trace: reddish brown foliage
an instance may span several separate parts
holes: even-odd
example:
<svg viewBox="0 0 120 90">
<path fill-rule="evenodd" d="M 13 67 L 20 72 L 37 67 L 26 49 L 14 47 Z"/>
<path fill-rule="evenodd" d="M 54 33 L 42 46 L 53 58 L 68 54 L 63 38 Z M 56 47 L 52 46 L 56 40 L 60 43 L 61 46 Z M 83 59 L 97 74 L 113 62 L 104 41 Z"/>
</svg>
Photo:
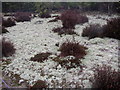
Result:
<svg viewBox="0 0 120 90">
<path fill-rule="evenodd" d="M 77 24 L 82 24 L 88 22 L 88 19 L 86 15 L 79 15 L 78 14 L 77 19 L 78 17 Z"/>
<path fill-rule="evenodd" d="M 2 26 L 6 27 L 10 27 L 16 25 L 14 20 L 11 18 L 7 18 L 6 20 L 2 18 Z"/>
<path fill-rule="evenodd" d="M 63 57 L 72 55 L 73 56 L 77 58 L 83 58 L 86 54 L 85 48 L 86 50 L 87 48 L 83 46 L 76 42 L 75 43 L 71 42 L 64 42 L 60 47 L 61 54 L 59 55 Z"/>
<path fill-rule="evenodd" d="M 104 28 L 104 36 L 112 38 L 119 39 L 120 41 L 120 17 L 118 18 L 114 18 L 108 21 L 107 23 L 108 24 L 103 26 Z"/>
<path fill-rule="evenodd" d="M 5 33 L 9 32 L 7 29 L 6 30 L 4 26 L 2 26 L 2 29 L 0 25 L 0 29 L 3 31 L 0 31 L 1 33 Z"/>
<path fill-rule="evenodd" d="M 38 80 L 32 87 L 31 86 L 29 90 L 33 90 L 43 88 L 47 88 L 46 82 L 41 80 Z"/>
<path fill-rule="evenodd" d="M 55 28 L 51 31 L 55 31 L 54 32 L 59 34 L 57 35 L 66 34 L 70 34 L 68 35 L 76 34 L 77 36 L 76 31 L 75 33 L 73 29 L 68 29 L 57 27 L 59 28 Z"/>
<path fill-rule="evenodd" d="M 10 56 L 15 53 L 15 49 L 16 50 L 11 42 L 5 41 L 5 39 L 3 37 L 2 44 L 2 55 L 6 57 Z"/>
<path fill-rule="evenodd" d="M 44 53 L 41 53 L 36 55 L 29 60 L 33 61 L 42 62 L 46 59 L 52 54 L 48 52 Z"/>
<path fill-rule="evenodd" d="M 80 59 L 78 58 L 68 59 L 60 60 L 63 58 L 57 57 L 53 59 L 53 61 L 57 62 L 63 67 L 67 69 L 69 69 L 73 68 L 80 67 L 82 71 L 83 66 L 80 64 L 82 63 Z"/>
<path fill-rule="evenodd" d="M 68 10 L 68 11 L 63 12 L 60 18 L 62 22 L 63 26 L 63 28 L 70 28 L 74 29 L 76 24 L 82 24 L 89 21 L 88 20 L 88 19 L 86 15 L 80 15 L 80 13 L 75 11 Z"/>
<path fill-rule="evenodd" d="M 41 15 L 39 15 L 39 17 L 44 18 L 50 18 L 52 16 L 48 13 L 44 13 Z"/>
<path fill-rule="evenodd" d="M 119 90 L 120 88 L 120 74 L 119 70 L 118 72 L 114 70 L 111 70 L 113 69 L 109 66 L 104 65 L 101 67 L 97 67 L 95 70 L 94 76 L 94 80 L 92 80 L 93 84 L 92 85 L 93 88 L 100 88 L 102 90 L 107 90 L 111 88 L 112 89 Z"/>
<path fill-rule="evenodd" d="M 83 29 L 82 36 L 85 37 L 85 36 L 89 37 L 89 39 L 97 37 L 103 37 L 103 28 L 98 24 L 95 24 L 91 25 Z"/>
<path fill-rule="evenodd" d="M 61 16 L 61 20 L 62 22 L 63 28 L 70 29 L 74 29 L 76 24 L 77 24 L 77 18 L 78 20 L 77 16 L 78 18 L 78 13 L 77 13 L 74 11 L 69 10 L 64 12 L 63 12 Z"/>
<path fill-rule="evenodd" d="M 9 32 L 7 29 L 6 30 L 4 26 L 0 26 L 0 34 L 6 33 Z"/>
<path fill-rule="evenodd" d="M 17 12 L 15 15 L 15 20 L 18 22 L 30 21 L 31 19 L 31 13 L 27 12 Z"/>
</svg>

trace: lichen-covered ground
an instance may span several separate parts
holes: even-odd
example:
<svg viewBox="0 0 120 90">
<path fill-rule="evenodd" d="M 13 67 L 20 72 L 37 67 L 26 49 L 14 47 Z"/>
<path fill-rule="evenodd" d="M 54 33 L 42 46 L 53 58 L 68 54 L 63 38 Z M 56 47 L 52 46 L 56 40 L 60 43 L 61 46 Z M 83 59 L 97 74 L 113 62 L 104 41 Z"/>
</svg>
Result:
<svg viewBox="0 0 120 90">
<path fill-rule="evenodd" d="M 61 36 L 56 33 L 55 33 L 51 30 L 55 27 L 59 27 L 63 25 L 61 21 L 48 23 L 49 19 L 50 20 L 54 18 L 45 19 L 39 18 L 35 18 L 30 21 L 32 22 L 20 22 L 15 25 L 17 26 L 10 27 L 6 29 L 10 32 L 2 35 L 4 37 L 11 41 L 14 45 L 16 49 L 16 53 L 12 56 L 7 58 L 3 57 L 5 59 L 11 59 L 10 64 L 5 64 L 2 72 L 4 72 L 3 74 L 3 78 L 10 87 L 26 87 L 26 85 L 31 85 L 32 87 L 36 81 L 41 80 L 46 81 L 49 88 L 63 88 L 61 87 L 68 88 L 73 88 L 77 87 L 86 88 L 90 88 L 91 86 L 90 78 L 93 77 L 94 71 L 93 73 L 94 67 L 95 67 L 99 65 L 105 64 L 117 70 L 118 68 L 118 52 L 119 48 L 118 46 L 119 40 L 110 38 L 98 38 L 90 39 L 90 40 L 86 37 L 82 37 L 81 34 L 84 28 L 90 24 L 97 23 L 103 25 L 107 23 L 106 19 L 108 19 L 116 17 L 115 15 L 110 16 L 104 15 L 98 15 L 94 16 L 90 15 L 87 15 L 90 21 L 82 25 L 78 24 L 75 28 L 75 32 L 79 34 L 77 35 L 61 35 Z M 53 61 L 53 58 L 57 57 L 60 53 L 61 52 L 57 50 L 60 48 L 58 47 L 54 44 L 59 43 L 59 46 L 65 41 L 68 40 L 72 41 L 74 36 L 75 41 L 79 42 L 82 45 L 86 46 L 88 49 L 86 50 L 87 54 L 82 60 L 82 64 L 84 67 L 81 73 L 81 67 L 72 68 L 67 70 L 67 69 L 63 67 L 59 64 L 57 62 Z M 39 62 L 30 61 L 30 58 L 37 54 L 43 52 L 48 52 L 53 53 L 45 61 L 41 63 Z M 14 85 L 10 84 L 11 82 L 15 80 L 16 84 L 18 83 L 18 85 Z M 12 77 L 12 81 L 9 81 L 10 77 Z M 24 86 L 20 84 L 25 83 Z M 101 17 L 102 18 L 97 18 L 97 17 Z M 40 23 L 37 21 L 41 21 Z M 8 77 L 8 79 L 5 78 Z M 16 79 L 13 78 L 16 77 Z M 70 57 L 65 57 L 68 58 Z"/>
</svg>

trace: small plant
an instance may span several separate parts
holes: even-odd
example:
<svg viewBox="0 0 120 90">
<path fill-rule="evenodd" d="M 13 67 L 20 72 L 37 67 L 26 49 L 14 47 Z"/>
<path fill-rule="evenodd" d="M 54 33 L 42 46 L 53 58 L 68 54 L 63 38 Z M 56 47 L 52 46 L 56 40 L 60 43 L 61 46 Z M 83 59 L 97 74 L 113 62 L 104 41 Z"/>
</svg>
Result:
<svg viewBox="0 0 120 90">
<path fill-rule="evenodd" d="M 6 20 L 2 18 L 2 26 L 6 27 L 10 27 L 16 25 L 14 20 L 11 18 L 7 18 Z"/>
<path fill-rule="evenodd" d="M 67 41 L 69 42 L 65 42 L 61 45 L 59 51 L 60 49 L 61 53 L 60 56 L 64 57 L 67 56 L 71 56 L 71 55 L 77 58 L 82 58 L 86 55 L 86 51 L 85 51 L 87 48 L 83 46 L 76 42 L 75 43 L 71 42 Z"/>
<path fill-rule="evenodd" d="M 31 13 L 23 12 L 17 12 L 15 15 L 15 20 L 18 22 L 30 21 L 31 19 Z"/>
<path fill-rule="evenodd" d="M 33 86 L 29 88 L 29 90 L 33 90 L 43 88 L 47 88 L 48 87 L 45 81 L 39 80 L 33 85 Z"/>
<path fill-rule="evenodd" d="M 91 39 L 97 37 L 103 37 L 103 28 L 98 24 L 94 24 L 92 25 L 91 25 L 83 29 L 82 36 L 85 37 L 86 36 L 90 38 L 88 39 Z"/>
<path fill-rule="evenodd" d="M 104 36 L 112 38 L 119 39 L 120 41 L 120 17 L 116 18 L 114 18 L 108 21 L 107 23 L 108 24 L 103 26 L 104 30 Z"/>
<path fill-rule="evenodd" d="M 7 41 L 5 41 L 5 38 L 3 38 L 2 43 L 2 55 L 6 57 L 10 56 L 14 54 L 16 49 L 15 49 L 13 44 L 11 42 Z"/>
<path fill-rule="evenodd" d="M 59 34 L 57 35 L 66 34 L 72 35 L 75 34 L 77 35 L 76 31 L 75 33 L 73 29 L 68 29 L 57 27 L 59 28 L 55 28 L 51 31 L 55 31 L 54 32 Z"/>
<path fill-rule="evenodd" d="M 36 55 L 29 60 L 32 61 L 42 62 L 48 58 L 51 54 L 52 53 L 47 52 L 45 53 L 41 53 Z"/>
<path fill-rule="evenodd" d="M 103 65 L 102 67 L 98 67 L 95 69 L 94 78 L 92 81 L 93 84 L 92 85 L 93 88 L 100 88 L 102 90 L 114 89 L 118 90 L 120 87 L 120 72 L 119 71 L 111 70 L 113 69 L 109 66 Z"/>
</svg>

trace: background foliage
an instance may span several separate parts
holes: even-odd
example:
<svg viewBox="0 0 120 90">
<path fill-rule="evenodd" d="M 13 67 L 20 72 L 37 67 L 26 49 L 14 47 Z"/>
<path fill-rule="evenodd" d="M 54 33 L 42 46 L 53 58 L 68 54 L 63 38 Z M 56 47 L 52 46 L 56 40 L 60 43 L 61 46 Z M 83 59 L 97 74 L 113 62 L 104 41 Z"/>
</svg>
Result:
<svg viewBox="0 0 120 90">
<path fill-rule="evenodd" d="M 25 11 L 30 12 L 37 12 L 41 13 L 49 11 L 49 12 L 53 10 L 57 10 L 70 9 L 78 9 L 82 11 L 94 11 L 109 12 L 115 12 L 120 13 L 120 2 L 2 2 L 2 11 L 5 12 L 17 12 L 15 11 L 19 12 L 21 11 L 23 12 Z"/>
</svg>

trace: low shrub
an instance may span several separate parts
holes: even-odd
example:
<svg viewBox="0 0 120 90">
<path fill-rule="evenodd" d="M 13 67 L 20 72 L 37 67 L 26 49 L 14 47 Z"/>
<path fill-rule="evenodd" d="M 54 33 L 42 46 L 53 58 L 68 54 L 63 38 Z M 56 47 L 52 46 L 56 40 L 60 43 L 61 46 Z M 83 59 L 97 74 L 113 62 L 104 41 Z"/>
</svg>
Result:
<svg viewBox="0 0 120 90">
<path fill-rule="evenodd" d="M 103 28 L 98 24 L 95 24 L 91 25 L 83 29 L 82 36 L 84 37 L 86 37 L 84 36 L 89 37 L 89 39 L 91 39 L 97 37 L 103 37 Z"/>
<path fill-rule="evenodd" d="M 88 17 L 85 15 L 79 15 L 77 16 L 78 20 L 77 18 L 77 24 L 82 24 L 88 22 Z"/>
<path fill-rule="evenodd" d="M 29 90 L 33 90 L 43 88 L 47 88 L 48 87 L 45 81 L 39 80 L 33 85 L 33 86 L 29 88 Z"/>
<path fill-rule="evenodd" d="M 16 25 L 14 19 L 10 18 L 7 18 L 6 20 L 2 18 L 2 26 L 6 27 L 10 27 Z"/>
<path fill-rule="evenodd" d="M 75 32 L 74 31 L 73 29 L 67 29 L 59 27 L 58 28 L 54 28 L 52 31 L 56 33 L 58 33 L 58 35 L 65 34 L 73 35 L 74 34 L 79 35 Z"/>
<path fill-rule="evenodd" d="M 17 12 L 15 15 L 15 20 L 18 22 L 30 21 L 31 19 L 31 13 L 25 12 Z"/>
<path fill-rule="evenodd" d="M 6 29 L 5 28 L 4 26 L 0 26 L 0 30 L 3 30 L 1 31 L 0 31 L 1 33 L 5 33 L 10 32 Z"/>
<path fill-rule="evenodd" d="M 42 18 L 50 18 L 52 16 L 48 13 L 45 13 L 41 15 L 38 15 Z"/>
<path fill-rule="evenodd" d="M 69 10 L 64 12 L 63 12 L 60 18 L 62 22 L 63 26 L 63 28 L 70 28 L 74 29 L 76 24 L 82 24 L 89 21 L 88 20 L 88 19 L 86 15 L 83 15 L 78 12 Z"/>
<path fill-rule="evenodd" d="M 64 58 L 58 57 L 57 57 L 52 60 L 58 63 L 63 67 L 67 69 L 76 68 L 76 67 L 80 67 L 82 71 L 83 66 L 81 60 L 78 58 L 76 58 L 72 56 L 69 56 Z"/>
<path fill-rule="evenodd" d="M 44 53 L 40 53 L 31 58 L 30 61 L 33 61 L 42 62 L 48 58 L 48 57 L 52 54 L 48 52 Z"/>
<path fill-rule="evenodd" d="M 102 26 L 104 27 L 104 36 L 112 38 L 119 39 L 120 41 L 120 17 L 116 18 L 114 18 L 110 20 L 108 20 L 107 25 Z"/>
<path fill-rule="evenodd" d="M 14 54 L 16 49 L 15 49 L 13 44 L 11 42 L 7 41 L 5 41 L 5 38 L 3 38 L 2 43 L 2 56 L 6 57 L 10 56 Z"/>
<path fill-rule="evenodd" d="M 94 78 L 92 81 L 92 87 L 95 88 L 100 88 L 102 90 L 114 89 L 117 90 L 120 88 L 120 72 L 119 71 L 111 70 L 113 69 L 109 66 L 103 65 L 102 67 L 98 67 L 95 69 Z"/>
<path fill-rule="evenodd" d="M 74 11 L 69 10 L 64 12 L 61 14 L 61 19 L 63 27 L 63 28 L 70 29 L 74 29 L 76 24 L 77 24 L 78 14 L 78 13 Z"/>
<path fill-rule="evenodd" d="M 71 42 L 67 41 L 69 42 L 65 42 L 61 45 L 59 51 L 60 49 L 61 53 L 60 56 L 64 57 L 67 56 L 71 56 L 71 55 L 77 58 L 82 58 L 86 55 L 86 51 L 85 51 L 87 48 L 83 46 L 76 42 Z"/>
</svg>

